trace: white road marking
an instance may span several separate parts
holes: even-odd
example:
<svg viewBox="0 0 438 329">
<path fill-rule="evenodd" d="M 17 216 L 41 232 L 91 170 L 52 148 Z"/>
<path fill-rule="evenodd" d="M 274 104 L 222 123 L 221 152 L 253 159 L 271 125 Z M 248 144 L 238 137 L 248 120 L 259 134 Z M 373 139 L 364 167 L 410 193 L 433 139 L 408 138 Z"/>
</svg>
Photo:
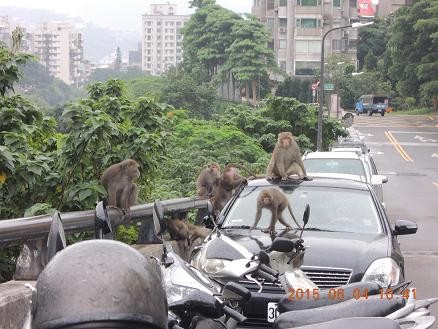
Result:
<svg viewBox="0 0 438 329">
<path fill-rule="evenodd" d="M 431 132 L 415 131 L 417 132 L 411 131 L 395 131 L 391 130 L 392 133 L 403 134 L 415 134 L 432 135 L 438 135 L 438 132 Z"/>
<path fill-rule="evenodd" d="M 437 153 L 433 153 L 431 157 L 432 157 L 435 158 L 433 157 L 438 158 L 438 154 Z"/>
<path fill-rule="evenodd" d="M 433 143 L 437 142 L 437 140 L 431 139 L 427 139 L 421 136 L 417 135 L 413 138 L 415 139 L 419 139 L 418 140 L 424 143 L 429 142 L 433 142 Z"/>
</svg>

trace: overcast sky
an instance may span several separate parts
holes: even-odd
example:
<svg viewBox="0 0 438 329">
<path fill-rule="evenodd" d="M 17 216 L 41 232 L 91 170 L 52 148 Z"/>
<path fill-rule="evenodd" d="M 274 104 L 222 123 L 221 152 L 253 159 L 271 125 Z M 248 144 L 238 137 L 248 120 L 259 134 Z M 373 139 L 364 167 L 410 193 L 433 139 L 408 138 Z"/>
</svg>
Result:
<svg viewBox="0 0 438 329">
<path fill-rule="evenodd" d="M 89 21 L 96 25 L 109 28 L 116 30 L 139 30 L 141 27 L 141 15 L 149 12 L 149 5 L 155 3 L 166 3 L 166 0 L 74 0 L 0 0 L 0 6 L 6 6 L 21 7 L 53 10 L 59 13 L 81 17 L 87 22 Z M 219 5 L 239 13 L 250 13 L 253 0 L 215 0 Z M 172 4 L 177 4 L 177 14 L 187 14 L 194 11 L 188 8 L 189 0 L 174 0 L 169 2 Z"/>
</svg>

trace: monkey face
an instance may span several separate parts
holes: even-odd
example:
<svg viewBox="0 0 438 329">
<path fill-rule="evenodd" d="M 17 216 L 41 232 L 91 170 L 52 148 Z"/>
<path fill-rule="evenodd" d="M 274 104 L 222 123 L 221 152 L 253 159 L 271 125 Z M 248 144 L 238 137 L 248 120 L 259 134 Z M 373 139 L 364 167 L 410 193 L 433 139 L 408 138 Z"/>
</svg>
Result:
<svg viewBox="0 0 438 329">
<path fill-rule="evenodd" d="M 282 147 L 284 148 L 288 148 L 290 145 L 290 139 L 288 138 L 283 138 L 281 141 Z"/>
<path fill-rule="evenodd" d="M 283 148 L 288 148 L 291 144 L 293 136 L 290 132 L 280 132 L 278 136 L 278 141 Z"/>
<path fill-rule="evenodd" d="M 269 206 L 271 203 L 271 197 L 269 195 L 266 195 L 262 196 L 262 202 L 264 206 Z"/>
<path fill-rule="evenodd" d="M 139 172 L 138 166 L 133 164 L 129 168 L 128 166 L 127 172 L 128 176 L 132 178 L 138 178 L 140 175 L 140 170 Z"/>
</svg>

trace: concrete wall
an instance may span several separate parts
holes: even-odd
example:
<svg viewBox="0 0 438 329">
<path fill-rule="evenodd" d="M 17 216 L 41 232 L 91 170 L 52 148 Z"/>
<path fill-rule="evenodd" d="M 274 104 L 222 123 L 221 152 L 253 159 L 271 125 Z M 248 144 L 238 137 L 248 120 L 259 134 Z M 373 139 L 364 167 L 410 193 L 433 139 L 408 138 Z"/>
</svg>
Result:
<svg viewBox="0 0 438 329">
<path fill-rule="evenodd" d="M 10 281 L 0 285 L 0 329 L 21 329 L 24 323 L 26 314 L 29 309 L 32 292 L 30 288 L 27 287 L 23 284 L 29 283 L 35 286 L 35 281 Z"/>
</svg>

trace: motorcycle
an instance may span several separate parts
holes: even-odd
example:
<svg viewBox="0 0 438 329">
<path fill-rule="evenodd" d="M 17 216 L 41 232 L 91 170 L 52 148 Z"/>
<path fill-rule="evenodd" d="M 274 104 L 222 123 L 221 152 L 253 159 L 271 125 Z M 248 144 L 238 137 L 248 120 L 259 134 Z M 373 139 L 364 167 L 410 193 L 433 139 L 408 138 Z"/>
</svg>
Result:
<svg viewBox="0 0 438 329">
<path fill-rule="evenodd" d="M 202 329 L 206 328 L 213 329 L 231 329 L 235 328 L 237 324 L 245 321 L 246 317 L 241 314 L 240 309 L 240 304 L 248 301 L 251 297 L 251 292 L 244 287 L 234 282 L 230 282 L 222 286 L 207 277 L 191 265 L 186 262 L 177 254 L 173 250 L 171 245 L 162 239 L 165 228 L 162 207 L 158 200 L 154 205 L 153 215 L 155 235 L 163 241 L 163 252 L 160 259 L 156 259 L 161 266 L 163 281 L 163 287 L 166 293 L 169 310 L 168 315 L 168 329 L 195 328 Z"/>
</svg>

